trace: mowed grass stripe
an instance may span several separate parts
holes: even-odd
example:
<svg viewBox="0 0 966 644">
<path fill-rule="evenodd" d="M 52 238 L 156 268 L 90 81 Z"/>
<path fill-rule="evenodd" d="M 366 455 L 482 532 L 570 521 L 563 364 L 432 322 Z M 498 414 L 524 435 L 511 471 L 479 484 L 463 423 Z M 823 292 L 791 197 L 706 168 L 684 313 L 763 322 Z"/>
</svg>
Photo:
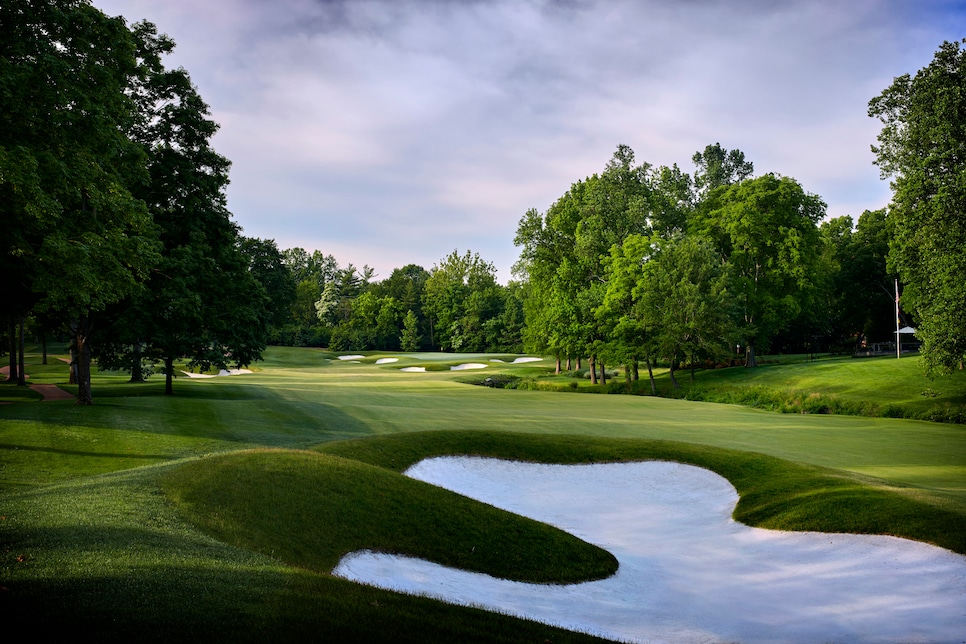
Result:
<svg viewBox="0 0 966 644">
<path fill-rule="evenodd" d="M 966 503 L 966 427 L 936 423 L 875 418 L 771 413 L 737 406 L 631 396 L 601 396 L 532 391 L 495 390 L 461 384 L 459 372 L 414 374 L 385 371 L 381 366 L 326 363 L 319 350 L 270 348 L 258 373 L 244 376 L 176 382 L 176 397 L 163 397 L 160 384 L 128 385 L 111 376 L 105 385 L 95 382 L 95 407 L 82 411 L 70 405 L 18 404 L 0 405 L 0 419 L 24 421 L 0 437 L 1 450 L 0 490 L 8 486 L 4 478 L 15 476 L 21 456 L 16 447 L 57 449 L 57 431 L 49 431 L 50 426 L 89 428 L 92 452 L 105 454 L 91 472 L 110 470 L 115 447 L 100 439 L 102 428 L 115 429 L 136 442 L 140 433 L 160 436 L 150 453 L 171 458 L 258 446 L 302 448 L 330 440 L 398 432 L 464 429 L 677 440 L 761 452 L 789 460 L 865 474 L 898 485 L 921 487 L 924 492 Z M 67 466 L 52 474 L 61 478 L 86 474 L 80 463 L 74 472 Z M 117 458 L 114 469 L 130 467 L 130 462 Z M 283 365 L 276 374 L 276 355 Z"/>
</svg>

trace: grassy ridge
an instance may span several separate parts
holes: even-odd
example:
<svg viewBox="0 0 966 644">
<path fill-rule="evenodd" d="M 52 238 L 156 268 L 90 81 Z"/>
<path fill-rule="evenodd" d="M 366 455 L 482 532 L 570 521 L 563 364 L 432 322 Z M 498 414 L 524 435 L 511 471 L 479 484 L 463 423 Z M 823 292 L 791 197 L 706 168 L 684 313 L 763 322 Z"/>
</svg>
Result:
<svg viewBox="0 0 966 644">
<path fill-rule="evenodd" d="M 549 463 L 621 462 L 639 460 L 666 460 L 692 464 L 709 469 L 728 479 L 739 492 L 740 500 L 734 513 L 734 519 L 753 526 L 782 530 L 883 534 L 922 540 L 966 555 L 966 513 L 924 501 L 899 489 L 824 468 L 799 464 L 760 454 L 668 441 L 606 439 L 576 436 L 547 436 L 473 432 L 433 432 L 384 437 L 319 446 L 321 451 L 378 465 L 399 471 L 424 458 L 445 455 L 470 455 Z"/>
<path fill-rule="evenodd" d="M 162 487 L 184 516 L 221 541 L 272 556 L 290 565 L 328 573 L 345 554 L 361 548 L 421 557 L 446 565 L 519 581 L 565 583 L 604 578 L 618 570 L 614 556 L 567 533 L 411 479 L 379 467 L 315 452 L 261 450 L 239 452 L 193 461 L 166 474 Z"/>
<path fill-rule="evenodd" d="M 160 489 L 160 479 L 173 465 L 163 465 L 104 475 L 4 497 L 0 525 L 0 542 L 4 554 L 0 568 L 0 613 L 8 623 L 28 626 L 31 638 L 57 640 L 69 631 L 71 640 L 83 642 L 263 642 L 267 641 L 340 642 L 576 642 L 596 641 L 592 637 L 482 611 L 382 591 L 285 564 L 277 558 L 239 548 L 206 535 L 182 519 Z"/>
</svg>

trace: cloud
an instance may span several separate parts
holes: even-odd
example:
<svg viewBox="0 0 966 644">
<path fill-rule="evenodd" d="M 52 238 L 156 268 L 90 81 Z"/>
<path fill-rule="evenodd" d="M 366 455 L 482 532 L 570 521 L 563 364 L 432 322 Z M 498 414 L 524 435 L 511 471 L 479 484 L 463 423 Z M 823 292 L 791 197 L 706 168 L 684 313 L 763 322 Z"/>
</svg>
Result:
<svg viewBox="0 0 966 644">
<path fill-rule="evenodd" d="M 497 265 L 504 280 L 516 255 L 512 240 L 517 221 L 530 206 L 544 210 L 576 180 L 601 170 L 619 142 L 633 147 L 639 160 L 689 169 L 692 153 L 712 142 L 743 150 L 759 172 L 772 171 L 797 178 L 808 190 L 824 196 L 832 215 L 883 206 L 889 195 L 868 151 L 879 127 L 866 116 L 866 104 L 898 75 L 925 66 L 943 39 L 955 39 L 966 26 L 961 2 L 908 3 L 898 0 L 772 2 L 692 0 L 687 2 L 417 1 L 410 2 L 285 0 L 272 3 L 238 0 L 148 2 L 140 0 L 96 0 L 107 13 L 153 21 L 179 45 L 170 63 L 187 68 L 222 127 L 214 143 L 234 163 L 228 203 L 247 234 L 334 253 L 341 263 L 375 265 L 382 276 L 411 261 L 428 267 L 455 248 L 472 249 Z"/>
</svg>

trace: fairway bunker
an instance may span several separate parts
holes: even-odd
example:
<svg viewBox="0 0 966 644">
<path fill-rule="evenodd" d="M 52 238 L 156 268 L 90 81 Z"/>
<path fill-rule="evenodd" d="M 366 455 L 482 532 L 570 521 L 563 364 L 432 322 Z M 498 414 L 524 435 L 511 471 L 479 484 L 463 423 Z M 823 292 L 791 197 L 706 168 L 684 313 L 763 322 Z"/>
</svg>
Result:
<svg viewBox="0 0 966 644">
<path fill-rule="evenodd" d="M 198 379 L 202 379 L 249 374 L 253 373 L 253 371 L 246 369 L 231 369 L 229 370 L 221 369 L 218 374 L 213 374 L 195 373 L 186 371 L 182 371 L 183 374 L 190 378 Z"/>
<path fill-rule="evenodd" d="M 457 570 L 420 560 L 365 551 L 347 555 L 333 572 L 337 576 L 380 587 L 474 606 L 625 641 L 706 642 L 732 641 L 751 642 L 959 642 L 966 631 L 966 557 L 924 543 L 884 536 L 781 532 L 751 528 L 730 519 L 739 496 L 729 482 L 712 472 L 692 466 L 666 462 L 580 465 L 543 465 L 464 457 L 426 459 L 408 470 L 409 476 L 556 526 L 614 553 L 621 568 L 609 579 L 572 585 L 525 584 Z"/>
</svg>

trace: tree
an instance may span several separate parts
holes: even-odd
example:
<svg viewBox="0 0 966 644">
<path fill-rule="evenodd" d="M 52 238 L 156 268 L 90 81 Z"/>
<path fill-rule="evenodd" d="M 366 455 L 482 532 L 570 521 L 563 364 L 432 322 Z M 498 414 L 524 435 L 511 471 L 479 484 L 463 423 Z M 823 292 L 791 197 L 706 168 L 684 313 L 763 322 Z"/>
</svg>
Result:
<svg viewBox="0 0 966 644">
<path fill-rule="evenodd" d="M 756 367 L 756 350 L 766 350 L 775 334 L 788 326 L 809 304 L 814 291 L 812 280 L 820 247 L 817 224 L 825 215 L 825 204 L 818 196 L 806 193 L 794 179 L 767 174 L 741 183 L 716 188 L 709 196 L 703 209 L 696 214 L 688 234 L 703 234 L 714 240 L 722 256 L 733 268 L 732 295 L 740 313 L 739 331 L 747 350 L 746 366 Z"/>
<path fill-rule="evenodd" d="M 483 351 L 485 341 L 483 326 L 488 319 L 500 313 L 500 299 L 495 277 L 495 268 L 492 263 L 485 262 L 479 255 L 468 250 L 462 256 L 455 250 L 434 266 L 425 284 L 424 309 L 429 319 L 433 342 L 443 350 Z"/>
<path fill-rule="evenodd" d="M 697 192 L 697 200 L 703 200 L 713 189 L 739 183 L 750 177 L 754 171 L 753 163 L 745 160 L 744 153 L 737 149 L 728 151 L 718 143 L 706 146 L 704 151 L 694 153 L 692 160 L 696 167 L 694 175 L 694 186 Z"/>
<path fill-rule="evenodd" d="M 830 342 L 841 346 L 884 341 L 895 336 L 894 285 L 895 276 L 887 271 L 888 237 L 886 226 L 886 210 L 864 211 L 855 227 L 851 217 L 843 216 L 823 222 L 820 227 L 822 253 L 815 280 L 823 289 L 823 295 L 809 328 L 822 331 Z"/>
<path fill-rule="evenodd" d="M 373 293 L 380 297 L 392 296 L 403 311 L 412 311 L 415 317 L 417 325 L 415 336 L 421 341 L 428 327 L 428 323 L 423 308 L 423 298 L 426 282 L 430 274 L 421 266 L 414 264 L 409 264 L 401 268 L 394 269 L 389 277 L 371 286 Z M 416 351 L 418 347 L 410 350 Z"/>
<path fill-rule="evenodd" d="M 603 301 L 596 314 L 611 329 L 609 338 L 612 344 L 612 351 L 636 372 L 639 361 L 644 358 L 648 370 L 652 393 L 657 393 L 653 373 L 653 353 L 655 345 L 655 330 L 651 325 L 654 317 L 648 315 L 645 306 L 645 297 L 649 287 L 645 278 L 644 267 L 653 254 L 654 241 L 647 236 L 634 235 L 627 238 L 622 246 L 613 246 L 607 261 L 608 281 Z"/>
<path fill-rule="evenodd" d="M 677 387 L 674 372 L 679 359 L 688 361 L 693 381 L 695 366 L 700 359 L 709 358 L 715 363 L 730 355 L 731 319 L 731 305 L 729 293 L 730 266 L 723 261 L 710 240 L 699 235 L 691 235 L 670 240 L 654 239 L 650 250 L 651 258 L 642 267 L 639 287 L 646 319 L 654 330 L 654 341 L 657 351 L 668 359 L 670 366 L 670 380 Z"/>
<path fill-rule="evenodd" d="M 145 154 L 127 135 L 137 119 L 137 105 L 130 91 L 144 68 L 139 64 L 137 39 L 120 18 L 110 18 L 81 0 L 53 0 L 33 3 L 9 2 L 0 5 L 0 148 L 0 229 L 2 269 L 21 278 L 12 303 L 23 316 L 27 307 L 68 319 L 73 340 L 79 404 L 91 404 L 89 339 L 95 324 L 91 316 L 138 290 L 148 271 L 158 260 L 156 231 L 143 203 L 132 195 L 130 188 L 145 178 Z"/>
<path fill-rule="evenodd" d="M 173 394 L 174 361 L 183 358 L 199 368 L 245 366 L 258 359 L 267 342 L 271 300 L 253 272 L 254 250 L 246 256 L 238 226 L 232 221 L 225 198 L 230 162 L 211 147 L 210 140 L 218 128 L 185 69 L 167 70 L 160 59 L 175 47 L 168 37 L 158 35 L 155 26 L 144 22 L 134 25 L 143 72 L 133 90 L 141 116 L 130 129 L 130 137 L 140 145 L 148 159 L 148 180 L 134 190 L 148 207 L 163 244 L 162 258 L 142 291 L 128 301 L 123 332 L 134 335 L 133 352 L 150 357 L 164 363 L 165 394 Z M 115 336 L 123 333 L 115 323 Z"/>
<path fill-rule="evenodd" d="M 670 167 L 662 166 L 653 172 L 651 181 L 653 190 L 651 202 L 650 229 L 661 237 L 668 238 L 682 234 L 686 231 L 687 224 L 695 205 L 694 185 L 691 176 L 682 172 L 676 164 Z"/>
<path fill-rule="evenodd" d="M 291 270 L 286 263 L 274 240 L 241 237 L 239 245 L 240 251 L 247 260 L 249 272 L 262 287 L 269 299 L 268 312 L 272 336 L 276 338 L 280 336 L 282 327 L 288 323 L 291 317 L 291 311 L 296 299 L 296 285 Z"/>
<path fill-rule="evenodd" d="M 400 338 L 401 347 L 403 351 L 413 352 L 418 350 L 420 338 L 418 331 L 418 322 L 415 314 L 411 309 L 408 310 L 404 319 L 403 328 Z"/>
<path fill-rule="evenodd" d="M 890 178 L 893 195 L 888 211 L 888 223 L 891 234 L 889 261 L 906 285 L 901 299 L 903 306 L 914 311 L 917 318 L 917 336 L 923 341 L 922 352 L 927 373 L 946 373 L 966 360 L 966 185 L 966 53 L 958 42 L 943 42 L 929 65 L 918 71 L 914 77 L 907 74 L 897 77 L 891 86 L 869 102 L 869 115 L 883 122 L 877 145 L 872 147 L 883 178 Z"/>
</svg>

